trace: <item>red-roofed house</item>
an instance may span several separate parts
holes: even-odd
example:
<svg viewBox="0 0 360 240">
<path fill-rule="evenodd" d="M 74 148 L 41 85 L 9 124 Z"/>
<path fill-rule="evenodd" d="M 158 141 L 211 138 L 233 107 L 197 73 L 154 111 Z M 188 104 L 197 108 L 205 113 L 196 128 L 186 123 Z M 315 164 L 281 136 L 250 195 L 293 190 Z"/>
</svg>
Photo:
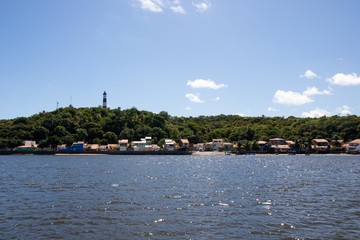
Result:
<svg viewBox="0 0 360 240">
<path fill-rule="evenodd" d="M 317 152 L 328 152 L 330 148 L 330 146 L 329 142 L 325 139 L 313 139 L 312 142 L 313 146 L 312 144 L 312 149 L 316 151 Z"/>
<path fill-rule="evenodd" d="M 188 139 L 181 139 L 179 143 L 179 147 L 182 148 L 189 148 L 189 143 Z"/>
<path fill-rule="evenodd" d="M 285 139 L 281 138 L 274 138 L 269 140 L 269 144 L 272 146 L 270 148 L 275 152 L 283 152 L 281 153 L 288 152 L 290 150 L 290 146 L 288 144 Z"/>
</svg>

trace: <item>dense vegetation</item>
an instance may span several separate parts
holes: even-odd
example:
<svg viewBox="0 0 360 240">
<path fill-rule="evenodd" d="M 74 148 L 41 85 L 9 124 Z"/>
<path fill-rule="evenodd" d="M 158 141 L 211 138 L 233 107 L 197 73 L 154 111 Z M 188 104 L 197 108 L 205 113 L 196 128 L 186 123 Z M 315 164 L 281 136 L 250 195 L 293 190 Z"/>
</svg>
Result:
<svg viewBox="0 0 360 240">
<path fill-rule="evenodd" d="M 244 117 L 233 115 L 205 116 L 193 117 L 174 117 L 165 112 L 157 114 L 146 111 L 140 111 L 135 108 L 123 110 L 119 109 L 89 108 L 81 108 L 65 107 L 52 112 L 44 112 L 28 117 L 21 117 L 10 120 L 0 120 L 0 149 L 11 148 L 22 145 L 24 140 L 34 140 L 40 143 L 40 147 L 55 146 L 62 143 L 70 145 L 75 141 L 82 141 L 101 144 L 116 143 L 118 139 L 138 140 L 145 136 L 152 136 L 154 143 L 161 143 L 165 137 L 178 141 L 182 138 L 187 138 L 192 143 L 206 142 L 216 138 L 221 138 L 230 142 L 237 142 L 241 140 L 266 140 L 276 137 L 280 137 L 301 143 L 316 138 L 324 138 L 330 140 L 342 139 L 348 141 L 353 139 L 360 138 L 360 117 L 354 115 L 343 117 L 337 116 L 316 118 L 276 117 Z"/>
</svg>

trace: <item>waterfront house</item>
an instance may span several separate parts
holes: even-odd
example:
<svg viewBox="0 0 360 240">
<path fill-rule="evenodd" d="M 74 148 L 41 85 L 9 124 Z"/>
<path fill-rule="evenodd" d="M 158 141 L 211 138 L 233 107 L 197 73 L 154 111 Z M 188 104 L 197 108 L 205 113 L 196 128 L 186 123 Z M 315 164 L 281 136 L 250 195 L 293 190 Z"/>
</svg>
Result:
<svg viewBox="0 0 360 240">
<path fill-rule="evenodd" d="M 204 151 L 205 149 L 205 143 L 196 143 L 198 144 L 194 144 L 193 146 L 196 151 Z"/>
<path fill-rule="evenodd" d="M 290 146 L 288 144 L 285 139 L 281 138 L 274 138 L 269 140 L 270 148 L 273 151 L 277 153 L 280 152 L 282 153 L 287 152 L 290 150 Z"/>
<path fill-rule="evenodd" d="M 120 151 L 127 151 L 128 147 L 128 141 L 129 143 L 128 139 L 121 139 L 123 140 L 119 140 L 118 143 L 120 147 Z"/>
<path fill-rule="evenodd" d="M 120 151 L 120 145 L 118 144 L 108 144 L 107 146 L 107 150 L 110 151 Z"/>
<path fill-rule="evenodd" d="M 213 142 L 213 145 L 212 150 L 215 151 L 223 150 L 224 148 L 224 144 L 223 139 L 213 139 L 212 144 Z"/>
<path fill-rule="evenodd" d="M 134 151 L 140 151 L 144 149 L 145 149 L 146 143 L 145 141 L 132 141 L 132 146 Z"/>
<path fill-rule="evenodd" d="M 171 139 L 165 139 L 164 145 L 163 147 L 165 151 L 174 151 L 176 147 L 176 142 Z"/>
<path fill-rule="evenodd" d="M 22 152 L 30 152 L 35 151 L 37 150 L 37 146 L 36 141 L 26 140 L 24 141 L 24 145 L 20 146 L 17 147 L 16 150 Z"/>
<path fill-rule="evenodd" d="M 348 153 L 360 152 L 360 139 L 356 139 L 350 142 L 346 145 L 346 149 Z"/>
<path fill-rule="evenodd" d="M 82 141 L 77 141 L 79 142 L 75 142 L 71 145 L 73 146 L 67 147 L 63 145 L 58 146 L 58 151 L 76 152 L 81 152 L 85 149 L 84 148 L 85 143 Z"/>
<path fill-rule="evenodd" d="M 314 139 L 312 140 L 312 144 L 311 148 L 318 153 L 323 152 L 328 152 L 330 148 L 330 146 L 329 142 L 325 139 Z"/>
<path fill-rule="evenodd" d="M 208 142 L 204 144 L 205 146 L 205 151 L 212 151 L 213 149 L 213 142 Z"/>
<path fill-rule="evenodd" d="M 272 138 L 274 139 L 270 139 L 269 142 L 271 145 L 287 145 L 287 143 L 285 139 L 281 138 Z"/>
<path fill-rule="evenodd" d="M 156 144 L 152 144 L 152 151 L 159 151 L 162 149 Z"/>
<path fill-rule="evenodd" d="M 257 141 L 257 143 L 261 152 L 267 152 L 269 150 L 270 146 L 268 142 L 266 141 Z"/>
<path fill-rule="evenodd" d="M 58 145 L 57 148 L 58 151 L 65 151 L 66 147 L 67 148 L 66 144 L 60 144 L 62 145 Z"/>
<path fill-rule="evenodd" d="M 106 145 L 99 145 L 99 149 L 98 147 L 99 151 L 108 151 L 108 146 Z"/>
<path fill-rule="evenodd" d="M 228 142 L 224 142 L 223 145 L 224 152 L 225 151 L 233 151 L 234 149 L 234 145 L 233 144 Z"/>
<path fill-rule="evenodd" d="M 188 139 L 180 139 L 179 146 L 181 148 L 188 149 L 189 147 L 189 143 Z"/>
<path fill-rule="evenodd" d="M 149 137 L 144 137 L 146 138 L 143 138 L 139 141 L 134 141 L 132 142 L 132 146 L 135 152 L 136 151 L 152 151 L 152 146 L 151 139 L 153 138 Z"/>
<path fill-rule="evenodd" d="M 100 149 L 98 148 L 100 148 L 99 144 L 86 144 L 84 145 L 84 149 L 86 149 L 88 151 L 93 151 L 91 152 L 95 151 L 99 151 Z"/>
</svg>

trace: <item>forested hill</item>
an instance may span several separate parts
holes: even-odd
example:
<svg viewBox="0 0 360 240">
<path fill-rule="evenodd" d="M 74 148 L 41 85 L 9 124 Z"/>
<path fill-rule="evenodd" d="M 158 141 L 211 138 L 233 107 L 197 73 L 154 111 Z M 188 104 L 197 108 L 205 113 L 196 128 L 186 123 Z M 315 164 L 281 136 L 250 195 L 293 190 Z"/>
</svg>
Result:
<svg viewBox="0 0 360 240">
<path fill-rule="evenodd" d="M 140 111 L 135 108 L 123 110 L 119 109 L 89 108 L 81 108 L 65 107 L 52 112 L 44 112 L 28 117 L 21 117 L 10 120 L 0 120 L 0 149 L 22 145 L 24 140 L 34 140 L 40 143 L 39 147 L 54 146 L 63 143 L 70 145 L 75 141 L 82 141 L 101 144 L 116 143 L 118 139 L 138 140 L 146 136 L 151 136 L 154 143 L 161 143 L 165 137 L 178 141 L 182 138 L 187 138 L 191 143 L 208 142 L 215 138 L 222 138 L 227 141 L 236 142 L 243 140 L 266 140 L 276 137 L 280 137 L 290 140 L 304 142 L 316 138 L 324 138 L 329 140 L 340 139 L 347 141 L 360 137 L 360 117 L 352 115 L 343 117 L 337 116 L 316 118 L 276 117 L 243 117 L 235 115 L 204 116 L 194 117 L 174 117 L 165 112 L 157 114 L 146 111 Z"/>
</svg>

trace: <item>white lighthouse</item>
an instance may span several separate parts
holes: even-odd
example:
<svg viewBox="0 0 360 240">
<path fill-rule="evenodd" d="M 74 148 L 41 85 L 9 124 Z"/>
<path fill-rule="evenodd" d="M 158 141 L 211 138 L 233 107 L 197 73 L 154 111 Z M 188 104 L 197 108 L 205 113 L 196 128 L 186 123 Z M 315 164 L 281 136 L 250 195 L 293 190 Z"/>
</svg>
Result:
<svg viewBox="0 0 360 240">
<path fill-rule="evenodd" d="M 106 91 L 104 91 L 103 96 L 103 108 L 107 108 L 107 95 Z"/>
</svg>

